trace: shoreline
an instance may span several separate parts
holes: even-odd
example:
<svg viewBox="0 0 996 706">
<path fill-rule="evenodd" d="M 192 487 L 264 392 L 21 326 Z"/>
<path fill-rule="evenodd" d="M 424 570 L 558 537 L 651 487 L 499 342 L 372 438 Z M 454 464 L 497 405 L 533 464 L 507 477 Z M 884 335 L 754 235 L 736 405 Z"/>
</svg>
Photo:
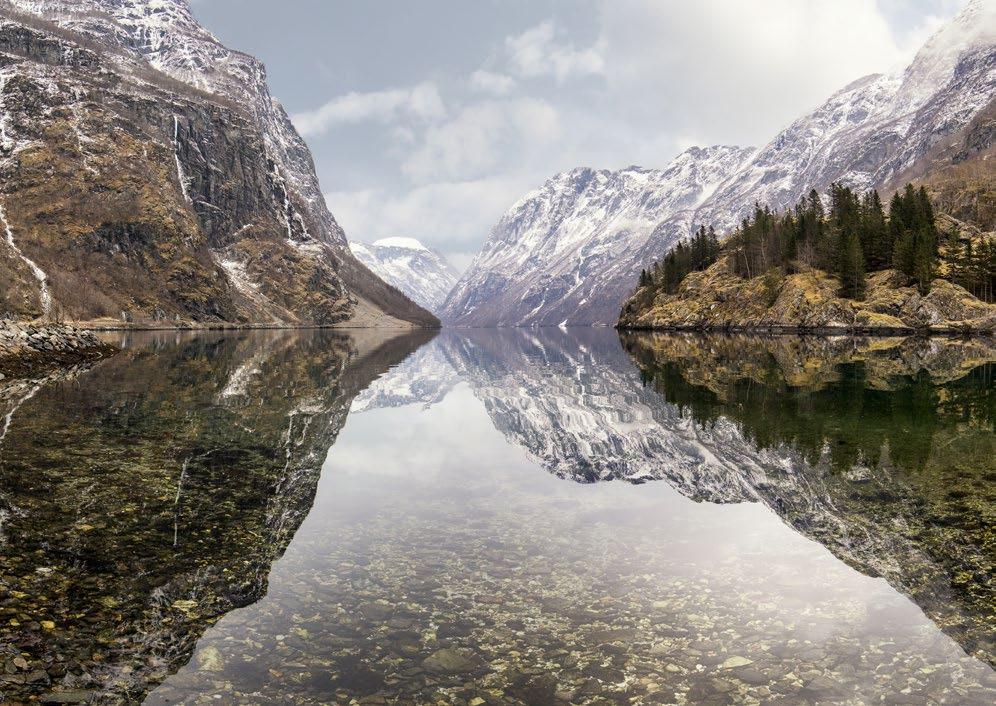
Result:
<svg viewBox="0 0 996 706">
<path fill-rule="evenodd" d="M 118 353 L 119 348 L 98 338 L 94 333 L 71 325 L 28 322 L 0 321 L 0 380 L 21 379 L 61 368 L 70 367 L 84 363 L 92 363 Z"/>
<path fill-rule="evenodd" d="M 926 328 L 904 327 L 871 327 L 863 326 L 841 327 L 739 324 L 723 325 L 695 325 L 675 324 L 663 326 L 615 325 L 616 331 L 637 332 L 710 333 L 720 334 L 724 333 L 834 337 L 847 336 L 864 337 L 981 338 L 996 338 L 996 331 L 986 329 L 950 327 L 930 327 Z"/>
</svg>

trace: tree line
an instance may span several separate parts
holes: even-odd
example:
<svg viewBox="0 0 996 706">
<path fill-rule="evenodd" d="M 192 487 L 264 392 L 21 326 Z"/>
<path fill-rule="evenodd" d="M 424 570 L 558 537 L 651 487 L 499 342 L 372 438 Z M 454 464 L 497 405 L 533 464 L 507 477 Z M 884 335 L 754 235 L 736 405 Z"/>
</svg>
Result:
<svg viewBox="0 0 996 706">
<path fill-rule="evenodd" d="M 640 274 L 640 285 L 659 287 L 670 294 L 676 292 L 679 284 L 691 272 L 704 270 L 719 259 L 721 252 L 729 253 L 735 273 L 749 279 L 774 272 L 793 273 L 812 267 L 834 274 L 841 282 L 841 296 L 857 299 L 864 297 L 866 273 L 892 268 L 900 272 L 923 293 L 927 293 L 940 268 L 940 239 L 934 211 L 926 190 L 909 184 L 891 198 L 887 214 L 877 190 L 860 194 L 841 184 L 832 184 L 827 208 L 815 188 L 793 208 L 778 213 L 758 203 L 721 248 L 712 228 L 701 227 L 690 240 L 680 242 L 662 260 Z M 945 244 L 946 277 L 986 301 L 993 301 L 996 278 L 996 244 L 986 240 L 980 244 L 964 243 L 953 233 Z"/>
</svg>

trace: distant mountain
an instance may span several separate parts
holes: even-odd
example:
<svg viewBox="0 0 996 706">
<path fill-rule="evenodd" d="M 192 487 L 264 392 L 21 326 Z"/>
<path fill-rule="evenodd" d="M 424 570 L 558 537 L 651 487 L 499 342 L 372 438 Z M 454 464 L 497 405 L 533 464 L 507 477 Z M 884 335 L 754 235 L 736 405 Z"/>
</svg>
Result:
<svg viewBox="0 0 996 706">
<path fill-rule="evenodd" d="M 426 247 L 415 238 L 393 237 L 375 241 L 372 245 L 351 241 L 349 245 L 354 256 L 382 279 L 398 289 L 414 302 L 437 314 L 458 278 L 458 273 L 442 255 Z"/>
<path fill-rule="evenodd" d="M 581 168 L 558 174 L 510 208 L 493 229 L 486 244 L 451 293 L 441 316 L 454 325 L 477 326 L 589 325 L 615 323 L 621 301 L 631 290 L 635 276 L 648 259 L 664 255 L 650 236 L 655 226 L 666 218 L 690 218 L 698 206 L 751 156 L 752 149 L 719 146 L 688 149 L 663 170 L 634 167 L 616 171 Z"/>
<path fill-rule="evenodd" d="M 925 43 L 909 66 L 897 73 L 867 76 L 848 85 L 810 113 L 798 119 L 757 152 L 727 147 L 685 152 L 664 172 L 645 170 L 602 171 L 578 170 L 557 176 L 513 206 L 494 228 L 481 253 L 455 288 L 443 312 L 443 318 L 455 324 L 512 326 L 615 323 L 622 300 L 635 288 L 638 271 L 661 256 L 699 224 L 713 224 L 721 234 L 734 226 L 758 201 L 779 209 L 791 205 L 812 188 L 823 190 L 836 180 L 858 189 L 892 186 L 904 172 L 917 176 L 915 167 L 946 142 L 954 141 L 989 105 L 996 93 L 996 0 L 970 0 L 960 13 Z M 675 178 L 662 177 L 675 169 L 694 171 Z"/>
<path fill-rule="evenodd" d="M 264 65 L 255 58 L 227 48 L 197 22 L 185 0 L 13 0 L 0 4 L 0 171 L 3 241 L 0 245 L 0 312 L 28 318 L 45 313 L 54 317 L 318 324 L 436 323 L 435 318 L 374 276 L 350 254 L 344 233 L 326 207 L 309 151 L 278 102 L 269 93 Z"/>
</svg>

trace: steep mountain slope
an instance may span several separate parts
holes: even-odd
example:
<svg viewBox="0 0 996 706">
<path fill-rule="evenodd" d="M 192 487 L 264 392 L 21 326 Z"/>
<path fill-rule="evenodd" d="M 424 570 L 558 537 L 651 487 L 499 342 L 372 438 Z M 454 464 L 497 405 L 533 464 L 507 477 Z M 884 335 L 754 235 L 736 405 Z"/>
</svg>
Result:
<svg viewBox="0 0 996 706">
<path fill-rule="evenodd" d="M 628 294 L 636 275 L 647 260 L 663 254 L 649 237 L 655 225 L 665 218 L 690 218 L 697 206 L 750 156 L 751 150 L 734 147 L 691 148 L 679 156 L 663 171 L 632 167 L 615 172 L 583 168 L 559 174 L 512 206 L 493 229 L 484 248 L 450 294 L 443 312 L 444 320 L 460 326 L 508 326 L 613 324 L 623 297 Z"/>
<path fill-rule="evenodd" d="M 434 324 L 436 319 L 370 273 L 349 253 L 344 234 L 324 204 L 309 152 L 280 106 L 269 94 L 261 62 L 224 47 L 195 21 L 186 0 L 17 0 L 0 4 L 0 94 L 4 112 L 0 141 L 0 170 L 6 247 L 0 246 L 0 277 L 10 284 L 0 296 L 0 310 L 24 317 L 43 314 L 83 319 L 107 317 L 135 319 L 334 324 L 353 320 Z"/>
<path fill-rule="evenodd" d="M 378 240 L 371 244 L 351 242 L 350 248 L 354 256 L 378 276 L 398 289 L 413 301 L 428 310 L 438 314 L 448 294 L 457 281 L 459 275 L 443 256 L 411 238 L 394 237 Z"/>
<path fill-rule="evenodd" d="M 713 224 L 721 234 L 734 226 L 759 201 L 777 209 L 791 205 L 813 188 L 824 190 L 835 180 L 859 189 L 891 186 L 941 145 L 948 144 L 983 112 L 996 93 L 996 0 L 970 0 L 961 12 L 924 45 L 909 66 L 900 72 L 863 77 L 834 94 L 822 105 L 793 123 L 755 154 L 732 150 L 722 164 L 711 164 L 711 155 L 702 161 L 706 179 L 697 178 L 693 197 L 634 211 L 633 203 L 671 198 L 673 188 L 682 191 L 681 183 L 649 183 L 645 192 L 625 178 L 628 170 L 594 181 L 584 169 L 558 176 L 514 206 L 495 227 L 482 251 L 450 297 L 442 317 L 459 325 L 546 325 L 614 322 L 622 299 L 633 290 L 639 270 L 658 258 L 700 224 Z M 632 228 L 616 225 L 616 220 L 660 218 L 651 234 L 643 222 Z M 695 149 L 677 158 L 675 165 L 701 159 Z"/>
<path fill-rule="evenodd" d="M 925 43 L 909 66 L 900 72 L 863 77 L 837 92 L 823 104 L 782 131 L 696 211 L 693 221 L 713 224 L 721 233 L 735 226 L 757 200 L 777 209 L 792 205 L 812 188 L 823 190 L 836 181 L 860 190 L 889 185 L 937 146 L 950 139 L 974 119 L 996 96 L 996 0 L 970 0 L 960 13 Z M 685 220 L 667 219 L 659 225 L 654 237 L 670 244 L 687 235 Z"/>
</svg>

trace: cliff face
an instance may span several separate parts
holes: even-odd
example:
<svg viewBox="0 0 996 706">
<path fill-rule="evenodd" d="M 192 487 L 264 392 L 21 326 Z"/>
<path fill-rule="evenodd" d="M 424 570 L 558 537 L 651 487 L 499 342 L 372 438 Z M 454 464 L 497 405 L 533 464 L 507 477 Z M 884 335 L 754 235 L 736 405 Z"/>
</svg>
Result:
<svg viewBox="0 0 996 706">
<path fill-rule="evenodd" d="M 325 207 L 308 150 L 266 87 L 265 72 L 259 61 L 225 48 L 194 21 L 185 0 L 88 0 L 74 3 L 23 1 L 0 7 L 0 101 L 4 116 L 0 132 L 0 200 L 6 248 L 0 244 L 0 277 L 9 285 L 0 292 L 0 313 L 61 318 L 333 325 L 353 321 L 434 325 L 435 318 L 373 275 L 350 255 L 342 230 Z"/>
</svg>

